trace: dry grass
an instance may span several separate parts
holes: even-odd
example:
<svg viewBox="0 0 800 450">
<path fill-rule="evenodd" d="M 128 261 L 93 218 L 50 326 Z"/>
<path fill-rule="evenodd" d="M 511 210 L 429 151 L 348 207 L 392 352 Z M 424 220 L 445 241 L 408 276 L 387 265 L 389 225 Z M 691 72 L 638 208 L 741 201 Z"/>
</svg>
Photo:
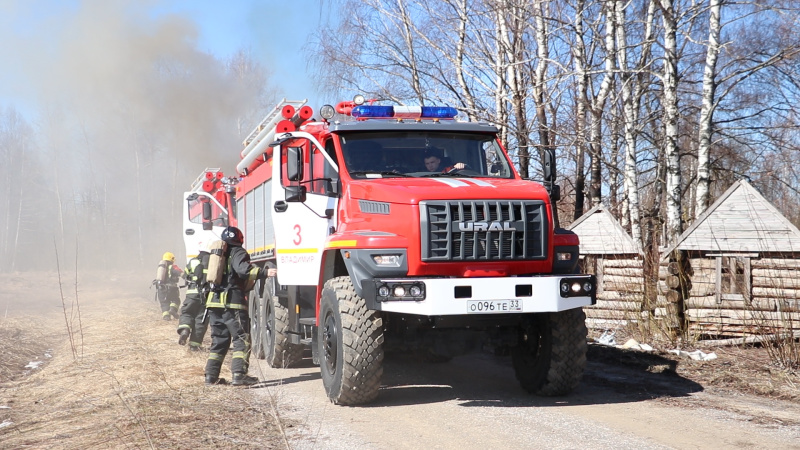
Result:
<svg viewBox="0 0 800 450">
<path fill-rule="evenodd" d="M 34 322 L 38 328 L 25 319 L 8 318 L 3 321 L 0 331 L 12 334 L 14 345 L 4 351 L 20 354 L 16 359 L 26 360 L 28 352 L 40 352 L 48 341 L 53 343 L 54 358 L 45 366 L 31 375 L 12 381 L 4 376 L 0 389 L 0 407 L 0 423 L 13 423 L 0 429 L 0 448 L 262 448 L 287 448 L 275 412 L 274 404 L 256 402 L 251 390 L 226 386 L 206 386 L 202 383 L 206 354 L 189 352 L 177 344 L 176 322 L 162 322 L 157 308 L 146 288 L 118 285 L 114 291 L 97 287 L 83 288 L 80 292 L 83 340 L 78 339 L 79 357 L 73 358 L 62 315 L 51 314 Z M 3 355 L 2 370 L 12 371 L 19 365 Z"/>
</svg>

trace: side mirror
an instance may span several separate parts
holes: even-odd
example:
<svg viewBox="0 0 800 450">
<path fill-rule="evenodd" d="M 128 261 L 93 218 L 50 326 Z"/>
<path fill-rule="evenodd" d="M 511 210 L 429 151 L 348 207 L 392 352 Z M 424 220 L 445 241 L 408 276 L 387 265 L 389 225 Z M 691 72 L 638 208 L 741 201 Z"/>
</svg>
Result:
<svg viewBox="0 0 800 450">
<path fill-rule="evenodd" d="M 203 221 L 202 226 L 203 230 L 204 230 L 208 231 L 213 229 L 213 223 L 210 221 Z"/>
<path fill-rule="evenodd" d="M 290 181 L 300 181 L 303 177 L 303 151 L 301 147 L 289 147 L 287 150 L 287 179 Z"/>
<path fill-rule="evenodd" d="M 560 185 L 556 184 L 553 184 L 550 188 L 550 193 L 551 201 L 555 202 L 560 200 L 561 196 Z"/>
<path fill-rule="evenodd" d="M 289 186 L 285 188 L 285 194 L 286 202 L 306 202 L 306 191 L 307 191 L 305 186 Z"/>
<path fill-rule="evenodd" d="M 211 204 L 207 201 L 203 203 L 202 208 L 202 216 L 204 221 L 210 221 L 212 218 L 212 213 Z"/>
</svg>

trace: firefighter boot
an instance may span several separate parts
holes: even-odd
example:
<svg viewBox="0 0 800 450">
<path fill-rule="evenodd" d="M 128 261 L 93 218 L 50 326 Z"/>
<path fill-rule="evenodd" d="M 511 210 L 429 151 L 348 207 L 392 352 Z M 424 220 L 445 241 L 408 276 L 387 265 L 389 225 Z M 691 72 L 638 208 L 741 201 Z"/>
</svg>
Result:
<svg viewBox="0 0 800 450">
<path fill-rule="evenodd" d="M 187 328 L 182 328 L 179 332 L 179 337 L 178 344 L 181 345 L 185 345 L 188 339 L 190 334 L 190 330 Z"/>
<path fill-rule="evenodd" d="M 220 378 L 210 375 L 205 375 L 205 384 L 208 385 L 223 385 L 227 384 L 227 382 L 224 378 Z"/>
<path fill-rule="evenodd" d="M 248 386 L 256 384 L 259 382 L 258 378 L 247 375 L 243 373 L 234 373 L 233 376 L 232 382 L 231 384 L 235 386 Z"/>
</svg>

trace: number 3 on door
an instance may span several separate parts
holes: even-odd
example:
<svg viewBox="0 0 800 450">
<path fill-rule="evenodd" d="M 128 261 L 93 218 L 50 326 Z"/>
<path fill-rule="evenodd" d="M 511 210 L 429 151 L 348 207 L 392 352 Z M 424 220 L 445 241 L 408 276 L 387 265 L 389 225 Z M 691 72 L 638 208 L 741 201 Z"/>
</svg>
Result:
<svg viewBox="0 0 800 450">
<path fill-rule="evenodd" d="M 292 242 L 296 245 L 300 245 L 302 241 L 301 234 L 300 236 L 301 230 L 301 228 L 299 224 L 295 224 L 293 228 L 296 234 L 295 233 L 295 237 Z"/>
</svg>

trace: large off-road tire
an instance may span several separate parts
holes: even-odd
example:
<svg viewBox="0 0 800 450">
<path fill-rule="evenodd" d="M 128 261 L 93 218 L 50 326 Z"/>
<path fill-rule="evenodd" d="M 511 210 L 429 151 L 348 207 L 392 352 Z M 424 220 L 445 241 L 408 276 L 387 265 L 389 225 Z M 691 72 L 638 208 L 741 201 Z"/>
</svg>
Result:
<svg viewBox="0 0 800 450">
<path fill-rule="evenodd" d="M 264 335 L 266 324 L 266 303 L 259 293 L 263 291 L 262 286 L 263 281 L 258 281 L 253 289 L 249 292 L 249 312 L 251 324 L 251 329 L 250 331 L 252 348 L 250 353 L 257 359 L 265 359 L 265 351 L 263 333 Z"/>
<path fill-rule="evenodd" d="M 304 347 L 302 345 L 290 343 L 289 326 L 289 316 L 288 307 L 282 304 L 278 296 L 274 295 L 273 280 L 267 279 L 261 303 L 264 305 L 263 322 L 261 337 L 261 348 L 263 348 L 264 358 L 270 367 L 279 368 L 288 368 L 302 360 Z"/>
<path fill-rule="evenodd" d="M 379 312 L 367 309 L 365 300 L 358 296 L 349 277 L 337 277 L 326 282 L 322 291 L 320 307 L 320 323 L 318 339 L 321 375 L 326 393 L 332 402 L 339 405 L 357 405 L 372 401 L 377 397 L 383 370 L 383 325 Z"/>
<path fill-rule="evenodd" d="M 518 345 L 512 348 L 512 361 L 516 376 L 523 388 L 534 395 L 553 396 L 566 395 L 576 388 L 580 381 L 586 366 L 586 355 L 587 351 L 585 315 L 581 308 L 559 312 L 537 314 L 520 328 L 520 339 Z"/>
</svg>

